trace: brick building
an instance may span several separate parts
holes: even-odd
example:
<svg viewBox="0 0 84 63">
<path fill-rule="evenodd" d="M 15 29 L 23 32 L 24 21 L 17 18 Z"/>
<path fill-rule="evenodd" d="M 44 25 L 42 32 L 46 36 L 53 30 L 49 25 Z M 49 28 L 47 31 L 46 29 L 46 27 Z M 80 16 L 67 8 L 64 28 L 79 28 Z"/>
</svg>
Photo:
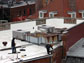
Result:
<svg viewBox="0 0 84 63">
<path fill-rule="evenodd" d="M 27 1 L 19 0 L 14 1 L 10 0 L 11 1 L 7 0 L 4 0 L 0 1 L 0 15 L 1 13 L 0 18 L 1 20 L 5 19 L 3 20 L 14 21 L 18 21 L 25 20 L 28 16 L 33 14 L 34 12 L 35 14 L 35 2 L 31 2 Z"/>
<path fill-rule="evenodd" d="M 47 1 L 47 5 L 46 3 L 43 3 L 44 7 L 39 11 L 34 14 L 34 15 L 29 18 L 33 19 L 42 18 L 46 18 L 59 17 L 64 17 L 77 18 L 83 18 L 84 16 L 83 17 L 84 9 L 83 4 L 84 6 L 83 2 L 84 2 L 83 0 L 79 1 L 81 0 L 61 0 L 63 1 L 59 0 L 45 0 Z M 45 2 L 44 0 L 43 2 Z M 45 4 L 46 4 L 46 5 L 45 6 Z"/>
<path fill-rule="evenodd" d="M 69 29 L 67 31 L 64 35 L 63 40 L 64 53 L 65 57 L 66 55 L 66 54 L 70 47 L 72 46 L 78 41 L 82 38 L 84 37 L 84 29 L 83 31 L 84 27 L 84 22 L 80 24 Z"/>
<path fill-rule="evenodd" d="M 21 59 L 23 63 L 44 63 L 42 62 L 47 63 L 61 63 L 63 58 L 66 57 L 67 54 L 66 53 L 70 50 L 68 49 L 72 46 L 78 41 L 82 38 L 84 37 L 84 32 L 83 34 L 84 30 L 83 32 L 84 26 L 84 22 L 75 26 L 73 26 L 69 28 L 66 26 L 68 29 L 63 32 L 63 38 L 61 42 L 60 44 L 60 42 L 57 44 L 53 46 L 53 50 L 52 54 L 49 55 L 47 54 L 45 46 L 33 44 L 32 44 L 29 42 L 27 47 L 27 44 L 26 45 L 24 49 L 27 51 L 20 51 L 21 48 L 17 48 L 18 53 L 19 51 L 23 53 L 19 53 L 19 58 Z M 10 29 L 9 30 L 1 31 L 0 32 L 1 37 L 0 38 L 1 38 L 0 41 L 2 42 L 0 42 L 1 44 L 0 45 L 2 45 L 2 43 L 4 40 L 7 41 L 9 45 L 6 45 L 9 47 L 10 44 L 9 43 L 11 43 L 11 39 L 13 35 L 11 34 L 13 30 L 19 30 L 17 29 L 28 30 L 26 31 L 30 30 L 32 31 L 35 29 L 31 30 L 33 27 L 37 27 L 36 24 L 36 22 L 34 21 L 29 21 L 31 22 L 27 22 L 21 23 L 23 22 L 19 23 L 13 23 L 15 24 L 11 23 L 10 25 Z M 3 48 L 3 51 L 0 49 L 2 51 L 0 52 L 1 54 L 0 58 L 1 58 L 2 55 L 2 58 L 0 62 L 5 62 L 7 60 L 9 60 L 8 62 L 9 63 L 11 61 L 11 62 L 12 63 L 12 60 L 10 60 L 9 59 L 11 58 L 12 54 L 8 54 L 9 53 L 11 52 L 11 48 L 10 46 L 9 50 L 4 50 Z M 62 25 L 62 22 L 61 24 L 62 26 L 58 25 L 58 23 L 56 24 L 53 19 L 52 21 L 54 22 L 53 25 L 55 24 L 57 28 L 59 26 L 63 28 L 64 27 L 65 27 L 65 24 L 63 23 L 64 25 Z M 16 39 L 16 43 L 21 44 L 21 42 L 23 46 L 23 42 L 24 43 L 28 43 L 23 41 L 17 40 Z M 50 23 L 52 25 L 51 21 L 49 21 L 49 18 L 48 20 L 49 22 L 49 23 L 47 23 L 48 26 L 49 24 Z M 7 56 L 3 55 L 6 54 L 6 53 L 3 52 L 8 52 L 7 53 Z M 11 57 L 9 58 L 4 58 L 4 56 L 6 57 Z M 13 57 L 15 61 L 16 61 L 14 55 Z M 16 55 L 15 55 L 17 59 L 18 56 Z M 22 56 L 24 55 L 26 54 L 26 56 Z M 50 41 L 53 39 L 48 40 Z M 5 54 L 3 54 L 1 53 L 4 53 Z M 19 63 L 19 62 L 15 62 L 18 63 Z M 58 22 L 59 20 L 60 20 L 59 18 Z M 52 34 L 51 36 L 53 36 Z M 36 29 L 35 30 L 36 32 Z M 50 37 L 50 34 L 49 35 Z"/>
</svg>

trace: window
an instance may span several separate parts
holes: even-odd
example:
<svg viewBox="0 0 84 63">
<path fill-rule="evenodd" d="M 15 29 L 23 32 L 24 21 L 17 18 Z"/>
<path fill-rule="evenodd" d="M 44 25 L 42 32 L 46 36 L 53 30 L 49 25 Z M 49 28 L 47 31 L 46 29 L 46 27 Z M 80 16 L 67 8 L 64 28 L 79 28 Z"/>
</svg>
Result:
<svg viewBox="0 0 84 63">
<path fill-rule="evenodd" d="M 71 18 L 76 18 L 76 13 L 72 13 L 71 16 Z"/>
<path fill-rule="evenodd" d="M 32 9 L 30 7 L 29 11 L 29 15 L 32 15 Z"/>
<path fill-rule="evenodd" d="M 71 18 L 76 18 L 76 12 L 72 11 L 69 11 L 68 14 L 71 15 Z"/>
<path fill-rule="evenodd" d="M 43 17 L 43 13 L 40 13 L 40 17 Z"/>
<path fill-rule="evenodd" d="M 81 13 L 81 17 L 84 18 L 84 10 L 79 10 L 79 13 Z"/>
<path fill-rule="evenodd" d="M 39 18 L 43 18 L 44 17 L 44 13 L 40 12 L 39 13 Z"/>
<path fill-rule="evenodd" d="M 44 18 L 45 13 L 47 13 L 47 11 L 46 10 L 43 10 L 39 11 L 39 18 Z"/>
<path fill-rule="evenodd" d="M 55 16 L 54 15 L 53 13 L 49 13 L 49 17 L 51 18 Z"/>
<path fill-rule="evenodd" d="M 50 18 L 55 17 L 56 14 L 57 16 L 57 11 L 51 11 L 53 12 L 49 12 L 49 16 Z"/>
<path fill-rule="evenodd" d="M 84 18 L 84 12 L 82 12 L 82 18 Z"/>
<path fill-rule="evenodd" d="M 26 10 L 24 8 L 24 17 L 26 14 Z"/>
</svg>

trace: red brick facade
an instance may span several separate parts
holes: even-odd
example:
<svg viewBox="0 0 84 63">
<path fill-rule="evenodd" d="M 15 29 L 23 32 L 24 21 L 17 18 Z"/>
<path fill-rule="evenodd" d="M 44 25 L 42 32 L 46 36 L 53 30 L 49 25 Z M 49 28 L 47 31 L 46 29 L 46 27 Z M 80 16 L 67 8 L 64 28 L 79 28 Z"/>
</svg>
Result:
<svg viewBox="0 0 84 63">
<path fill-rule="evenodd" d="M 62 39 L 65 39 L 63 41 L 64 45 L 63 43 L 65 54 L 67 52 L 69 48 L 73 45 L 79 40 L 84 37 L 84 22 L 80 24 L 79 25 L 72 28 L 68 30 L 68 32 L 63 36 L 66 37 Z"/>
<path fill-rule="evenodd" d="M 11 21 L 18 21 L 25 20 L 28 16 L 33 14 L 34 12 L 35 14 L 35 4 L 31 4 L 33 5 L 20 6 L 21 7 L 10 8 L 10 13 L 11 19 L 10 17 Z M 25 15 L 24 13 L 25 11 Z"/>
<path fill-rule="evenodd" d="M 47 10 L 47 15 L 43 18 L 49 17 L 49 12 L 53 11 L 57 11 L 59 13 L 54 17 L 70 17 L 72 16 L 67 13 L 70 11 L 75 11 L 76 13 L 76 18 L 82 18 L 82 14 L 78 12 L 81 10 L 84 10 L 84 3 L 83 5 L 84 0 L 79 1 L 81 0 L 52 0 L 50 3 L 40 10 Z M 39 11 L 37 12 L 32 16 L 29 18 L 33 19 L 37 19 L 39 16 L 38 12 L 39 14 Z"/>
<path fill-rule="evenodd" d="M 19 6 L 19 3 L 17 6 L 13 6 L 5 8 L 5 7 L 0 8 L 0 15 L 1 13 L 0 18 L 2 20 L 7 20 L 11 22 L 14 21 L 20 21 L 24 20 L 30 15 L 34 14 L 35 12 L 35 4 L 30 4 L 30 5 L 26 3 L 26 5 Z M 21 5 L 21 4 L 20 3 L 20 5 Z"/>
<path fill-rule="evenodd" d="M 54 50 L 52 59 L 52 63 L 61 63 L 62 61 L 62 57 L 63 57 L 62 53 L 63 53 L 62 47 L 58 47 L 58 48 Z"/>
</svg>

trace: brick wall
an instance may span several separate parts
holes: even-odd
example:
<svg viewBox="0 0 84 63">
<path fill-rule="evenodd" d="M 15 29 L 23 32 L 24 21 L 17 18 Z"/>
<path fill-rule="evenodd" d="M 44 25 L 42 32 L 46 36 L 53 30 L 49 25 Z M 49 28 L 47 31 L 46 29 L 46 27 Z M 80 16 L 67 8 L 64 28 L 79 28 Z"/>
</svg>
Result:
<svg viewBox="0 0 84 63">
<path fill-rule="evenodd" d="M 63 39 L 64 51 L 66 54 L 66 50 L 67 52 L 69 48 L 73 45 L 79 40 L 83 37 L 84 37 L 84 22 L 68 30 L 68 32 L 63 36 L 64 38 Z"/>
<path fill-rule="evenodd" d="M 62 47 L 60 47 L 56 48 L 53 52 L 52 63 L 61 63 L 62 59 Z"/>
<path fill-rule="evenodd" d="M 11 8 L 10 11 L 10 17 L 11 21 L 15 21 L 13 20 L 19 17 L 22 17 L 23 16 L 27 17 L 31 14 L 34 14 L 35 12 L 35 4 L 31 4 L 33 5 L 28 5 L 19 7 Z M 25 10 L 25 15 L 24 13 Z M 32 13 L 30 13 L 30 12 L 31 12 Z M 16 20 L 16 21 L 17 21 L 18 20 Z"/>
</svg>

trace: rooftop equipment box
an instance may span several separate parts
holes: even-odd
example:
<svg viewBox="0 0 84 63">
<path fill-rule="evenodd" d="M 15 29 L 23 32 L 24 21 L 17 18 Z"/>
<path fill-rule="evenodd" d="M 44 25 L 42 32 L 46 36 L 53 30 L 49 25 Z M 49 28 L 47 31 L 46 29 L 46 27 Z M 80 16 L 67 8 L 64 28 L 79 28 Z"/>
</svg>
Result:
<svg viewBox="0 0 84 63">
<path fill-rule="evenodd" d="M 28 33 L 31 33 L 29 31 L 17 30 L 15 31 L 13 31 L 13 38 L 14 38 L 22 40 L 26 40 L 26 37 Z"/>
<path fill-rule="evenodd" d="M 50 33 L 54 33 L 55 32 L 55 28 L 52 26 L 40 25 L 42 26 L 38 26 L 38 30 L 41 30 L 43 32 Z"/>
</svg>

